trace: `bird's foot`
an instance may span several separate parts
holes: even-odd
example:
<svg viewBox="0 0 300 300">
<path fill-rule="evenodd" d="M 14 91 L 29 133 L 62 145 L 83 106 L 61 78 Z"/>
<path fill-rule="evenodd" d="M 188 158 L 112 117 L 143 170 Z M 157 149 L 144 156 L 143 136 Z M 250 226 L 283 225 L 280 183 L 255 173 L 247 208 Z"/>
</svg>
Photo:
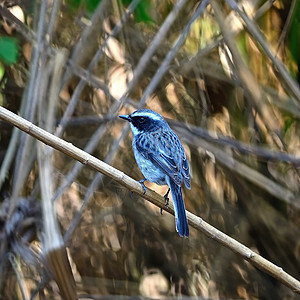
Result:
<svg viewBox="0 0 300 300">
<path fill-rule="evenodd" d="M 167 192 L 164 196 L 166 202 L 165 204 L 166 208 L 169 204 L 169 200 L 168 195 L 170 191 L 170 187 Z M 162 216 L 163 211 L 161 207 L 160 212 Z"/>
<path fill-rule="evenodd" d="M 141 185 L 144 191 L 143 194 L 147 193 L 146 192 L 146 185 L 145 187 L 144 182 L 148 179 L 143 179 L 139 181 L 138 181 Z M 131 190 L 130 195 L 132 199 L 132 197 L 133 193 Z"/>
<path fill-rule="evenodd" d="M 143 178 L 145 179 L 139 180 L 139 182 L 141 185 L 144 191 L 143 194 L 147 193 L 146 192 L 146 185 L 145 187 L 144 182 L 148 179 Z"/>
</svg>

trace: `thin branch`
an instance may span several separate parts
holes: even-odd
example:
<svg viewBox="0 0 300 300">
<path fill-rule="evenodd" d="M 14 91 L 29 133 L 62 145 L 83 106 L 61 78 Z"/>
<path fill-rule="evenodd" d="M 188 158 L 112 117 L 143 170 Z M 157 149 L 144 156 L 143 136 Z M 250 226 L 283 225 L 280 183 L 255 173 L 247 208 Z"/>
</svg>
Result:
<svg viewBox="0 0 300 300">
<path fill-rule="evenodd" d="M 234 150 L 242 154 L 247 155 L 253 155 L 257 157 L 261 160 L 267 160 L 280 162 L 291 163 L 297 167 L 300 166 L 300 156 L 295 155 L 284 152 L 276 151 L 267 148 L 249 144 L 235 139 L 229 136 L 227 136 L 211 131 L 201 127 L 183 123 L 179 121 L 168 119 L 166 119 L 170 126 L 176 131 L 185 130 L 189 133 L 191 133 L 196 136 L 219 145 L 229 147 Z M 103 124 L 114 120 L 114 117 L 106 117 L 108 116 L 101 117 L 94 115 L 87 115 L 89 116 L 74 117 L 68 121 L 67 126 L 79 126 Z"/>
<path fill-rule="evenodd" d="M 18 284 L 22 297 L 23 300 L 26 300 L 30 298 L 30 293 L 28 289 L 28 285 L 26 283 L 24 275 L 21 268 L 20 263 L 14 255 L 13 253 L 8 253 L 8 258 L 11 264 L 16 276 Z"/>
<path fill-rule="evenodd" d="M 263 175 L 254 169 L 240 162 L 233 157 L 229 155 L 223 150 L 220 149 L 200 138 L 195 137 L 193 134 L 182 128 L 180 129 L 176 131 L 179 132 L 181 137 L 186 143 L 195 147 L 204 149 L 212 153 L 215 157 L 217 161 L 221 164 L 234 172 L 240 176 L 246 179 L 262 189 L 266 191 L 271 195 L 291 205 L 299 210 L 300 208 L 300 203 L 296 196 L 288 189 L 273 181 L 267 177 Z"/>
<path fill-rule="evenodd" d="M 206 46 L 198 51 L 197 53 L 194 57 L 190 58 L 183 58 L 179 63 L 177 68 L 182 72 L 186 74 L 192 69 L 196 66 L 197 66 L 199 62 L 203 60 L 203 58 L 209 54 L 217 47 L 222 43 L 224 42 L 224 40 L 223 36 L 219 34 L 219 35 L 215 37 L 215 39 Z M 270 0 L 266 2 L 255 12 L 254 19 L 255 20 L 259 19 L 262 15 L 263 15 L 271 8 L 273 4 L 273 0 Z M 231 27 L 227 19 L 232 18 L 233 18 L 231 12 L 226 19 L 227 25 L 227 26 Z M 236 29 L 233 34 L 235 35 L 239 33 L 242 29 L 242 28 L 237 29 L 239 30 Z"/>
<path fill-rule="evenodd" d="M 0 6 L 0 15 L 14 25 L 17 31 L 21 33 L 27 40 L 31 41 L 36 40 L 36 33 L 31 30 L 20 20 L 9 11 L 5 6 L 1 5 Z"/>
<path fill-rule="evenodd" d="M 88 206 L 93 198 L 94 191 L 96 190 L 102 180 L 104 174 L 100 173 L 96 173 L 96 174 L 92 182 L 89 187 L 85 193 L 84 198 L 82 202 L 82 204 L 79 210 L 77 211 L 64 235 L 64 241 L 66 245 L 68 244 L 75 230 L 79 224 L 81 220 L 81 218 L 85 210 Z"/>
<path fill-rule="evenodd" d="M 249 18 L 245 12 L 241 10 L 236 1 L 232 0 L 225 0 L 228 4 L 240 17 L 245 23 L 247 31 L 251 34 L 254 39 L 254 42 L 259 44 L 265 53 L 269 58 L 272 62 L 282 77 L 282 79 L 289 88 L 289 89 L 295 96 L 298 102 L 300 102 L 300 91 L 299 86 L 295 80 L 291 77 L 284 64 L 280 61 L 278 59 L 272 52 L 267 42 L 259 29 L 255 23 Z"/>
<path fill-rule="evenodd" d="M 44 51 L 45 39 L 45 33 L 47 8 L 49 4 L 47 0 L 41 1 L 39 18 L 38 23 L 37 43 L 32 56 L 31 75 L 28 87 L 28 91 L 22 101 L 22 106 L 25 101 L 24 117 L 29 119 L 31 122 L 34 119 L 39 97 L 39 92 L 41 83 L 43 76 L 38 75 L 42 74 L 45 66 L 45 57 L 46 55 Z M 12 192 L 12 200 L 9 212 L 9 216 L 11 216 L 17 204 L 17 198 L 22 188 L 25 178 L 28 176 L 34 156 L 32 154 L 35 150 L 31 138 L 26 135 L 21 134 L 19 148 L 16 157 L 16 162 L 14 170 L 14 176 Z"/>
<path fill-rule="evenodd" d="M 141 196 L 155 205 L 174 215 L 174 210 L 171 202 L 166 208 L 164 197 L 147 188 L 145 195 L 141 185 L 136 181 L 122 172 L 118 170 L 67 142 L 34 125 L 30 122 L 22 118 L 0 106 L 0 118 L 10 123 L 44 143 L 90 167 L 116 181 L 125 187 Z M 278 280 L 294 292 L 300 295 L 300 282 L 296 279 L 287 273 L 281 268 L 272 263 L 237 241 L 207 223 L 199 217 L 187 211 L 188 223 L 197 230 L 202 232 L 207 236 L 215 240 L 219 243 L 238 254 L 255 266 Z"/>
<path fill-rule="evenodd" d="M 225 19 L 222 12 L 218 1 L 214 0 L 210 2 L 214 10 L 214 14 L 224 37 L 224 41 L 229 49 L 232 56 L 232 60 L 236 70 L 239 79 L 244 89 L 249 96 L 249 100 L 252 100 L 260 115 L 265 121 L 266 126 L 273 132 L 278 133 L 279 131 L 278 123 L 276 119 L 274 114 L 269 105 L 267 105 L 267 101 L 264 101 L 265 96 L 251 71 L 247 67 L 244 62 L 239 52 L 234 39 L 231 28 L 226 27 Z"/>
<path fill-rule="evenodd" d="M 41 203 L 43 215 L 43 255 L 47 271 L 51 274 L 51 278 L 55 279 L 56 282 L 64 299 L 77 299 L 76 294 L 76 286 L 75 282 L 66 251 L 59 227 L 55 211 L 54 206 L 51 200 L 51 196 L 53 191 L 52 177 L 53 173 L 53 166 L 51 160 L 51 153 L 54 153 L 44 144 L 38 143 L 38 159 L 41 189 L 42 201 Z"/>
<path fill-rule="evenodd" d="M 76 43 L 73 48 L 70 56 L 70 60 L 76 65 L 81 65 L 81 62 L 87 57 L 93 56 L 91 52 L 93 48 L 92 46 L 91 50 L 87 49 L 87 45 L 94 43 L 90 40 L 95 40 L 95 35 L 99 33 L 99 30 L 103 21 L 105 17 L 105 12 L 108 11 L 110 5 L 111 5 L 110 1 L 106 0 L 100 2 L 93 14 L 90 20 L 81 33 Z M 70 75 L 67 69 L 64 77 L 63 82 L 67 81 Z"/>
<path fill-rule="evenodd" d="M 133 89 L 143 73 L 145 68 L 151 60 L 152 56 L 161 44 L 166 37 L 167 34 L 177 17 L 180 11 L 188 0 L 178 0 L 169 14 L 162 25 L 161 25 L 159 30 L 144 53 L 140 59 L 138 64 L 135 69 L 133 75 L 134 75 L 133 79 L 129 82 L 126 90 L 122 96 L 121 95 L 120 102 L 122 103 Z"/>
<path fill-rule="evenodd" d="M 114 28 L 109 36 L 105 40 L 101 45 L 89 64 L 87 69 L 87 73 L 91 73 L 94 68 L 98 62 L 101 58 L 108 43 L 111 38 L 116 36 L 121 30 L 138 4 L 140 0 L 133 0 L 119 22 Z M 86 81 L 81 79 L 75 89 L 73 93 L 67 108 L 64 113 L 63 118 L 62 116 L 61 122 L 56 131 L 56 136 L 62 136 L 66 125 L 70 117 L 74 111 L 80 96 L 86 84 Z"/>
<path fill-rule="evenodd" d="M 166 57 L 159 67 L 151 81 L 145 90 L 139 102 L 139 108 L 143 107 L 148 99 L 155 89 L 162 78 L 168 70 L 171 62 L 185 41 L 190 31 L 191 26 L 195 22 L 197 18 L 201 16 L 206 8 L 209 2 L 208 0 L 203 0 L 198 7 L 186 25 L 181 32 L 180 36 L 177 39 L 168 53 Z"/>
<path fill-rule="evenodd" d="M 59 16 L 59 11 L 61 4 L 61 0 L 55 0 L 52 2 L 52 6 L 50 18 L 48 24 L 47 32 L 46 34 L 49 39 L 48 43 L 50 44 L 53 38 L 53 33 L 56 25 L 56 21 Z"/>
<path fill-rule="evenodd" d="M 289 28 L 291 24 L 292 18 L 294 14 L 294 10 L 296 5 L 296 0 L 292 0 L 289 10 L 289 12 L 287 17 L 283 28 L 279 38 L 276 50 L 276 56 L 278 52 L 280 47 L 281 47 L 283 43 L 286 38 Z"/>
<path fill-rule="evenodd" d="M 266 148 L 256 146 L 241 142 L 233 138 L 215 133 L 203 128 L 195 126 L 189 125 L 184 124 L 180 122 L 172 120 L 167 120 L 171 127 L 178 131 L 183 132 L 183 137 L 185 134 L 197 136 L 206 140 L 220 145 L 229 147 L 243 154 L 255 155 L 259 158 L 266 160 L 285 162 L 294 164 L 296 166 L 300 166 L 300 157 L 283 152 L 273 151 Z"/>
<path fill-rule="evenodd" d="M 98 77 L 92 74 L 87 70 L 83 68 L 80 66 L 73 64 L 70 59 L 68 62 L 69 64 L 69 68 L 73 69 L 72 70 L 80 79 L 81 80 L 85 81 L 85 84 L 89 84 L 95 88 L 97 89 L 101 89 L 108 98 L 113 100 L 115 102 L 119 101 L 110 93 L 108 86 Z"/>
</svg>

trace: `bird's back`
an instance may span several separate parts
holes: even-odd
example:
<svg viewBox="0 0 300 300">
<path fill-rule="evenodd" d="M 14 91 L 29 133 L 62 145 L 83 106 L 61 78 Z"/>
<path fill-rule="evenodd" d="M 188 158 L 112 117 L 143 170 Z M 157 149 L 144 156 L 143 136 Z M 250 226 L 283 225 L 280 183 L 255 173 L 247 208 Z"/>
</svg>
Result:
<svg viewBox="0 0 300 300">
<path fill-rule="evenodd" d="M 142 133 L 133 139 L 133 146 L 144 158 L 149 160 L 158 168 L 173 180 L 177 185 L 181 186 L 183 180 L 186 186 L 190 189 L 190 179 L 189 168 L 184 149 L 179 139 L 175 133 L 169 128 L 159 128 L 159 129 L 150 133 L 148 132 Z"/>
</svg>

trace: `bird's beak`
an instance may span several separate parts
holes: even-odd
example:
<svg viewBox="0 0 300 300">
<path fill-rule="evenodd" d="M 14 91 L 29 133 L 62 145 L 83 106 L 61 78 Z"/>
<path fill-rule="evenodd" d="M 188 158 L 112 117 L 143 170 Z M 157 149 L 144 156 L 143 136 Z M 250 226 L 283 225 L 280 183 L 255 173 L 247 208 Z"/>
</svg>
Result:
<svg viewBox="0 0 300 300">
<path fill-rule="evenodd" d="M 129 115 L 119 115 L 119 117 L 126 120 L 130 122 L 131 120 L 131 116 Z"/>
</svg>

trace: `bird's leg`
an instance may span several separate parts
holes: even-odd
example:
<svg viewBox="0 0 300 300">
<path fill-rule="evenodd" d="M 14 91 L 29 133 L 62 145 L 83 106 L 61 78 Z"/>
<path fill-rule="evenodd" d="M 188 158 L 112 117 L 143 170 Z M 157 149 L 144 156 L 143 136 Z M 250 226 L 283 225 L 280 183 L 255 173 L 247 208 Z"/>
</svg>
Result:
<svg viewBox="0 0 300 300">
<path fill-rule="evenodd" d="M 145 180 L 146 181 L 148 180 L 145 178 L 141 180 L 139 180 L 139 182 L 141 185 L 144 191 L 143 194 L 147 193 L 146 192 L 146 186 L 144 184 Z"/>
<path fill-rule="evenodd" d="M 168 195 L 170 191 L 170 187 L 167 192 L 164 196 L 166 202 L 165 206 L 167 207 L 169 203 L 169 200 Z M 161 207 L 160 213 L 162 214 L 163 211 Z"/>
<path fill-rule="evenodd" d="M 166 206 L 168 206 L 169 202 L 168 193 L 169 195 L 170 189 L 171 188 L 169 188 L 165 195 L 164 196 L 164 197 L 166 201 Z"/>
<path fill-rule="evenodd" d="M 145 178 L 143 179 L 138 181 L 141 185 L 144 191 L 143 194 L 147 193 L 146 192 L 146 186 L 144 184 L 145 180 L 146 181 L 148 180 Z M 131 190 L 130 195 L 132 199 L 132 197 L 133 193 Z"/>
</svg>

